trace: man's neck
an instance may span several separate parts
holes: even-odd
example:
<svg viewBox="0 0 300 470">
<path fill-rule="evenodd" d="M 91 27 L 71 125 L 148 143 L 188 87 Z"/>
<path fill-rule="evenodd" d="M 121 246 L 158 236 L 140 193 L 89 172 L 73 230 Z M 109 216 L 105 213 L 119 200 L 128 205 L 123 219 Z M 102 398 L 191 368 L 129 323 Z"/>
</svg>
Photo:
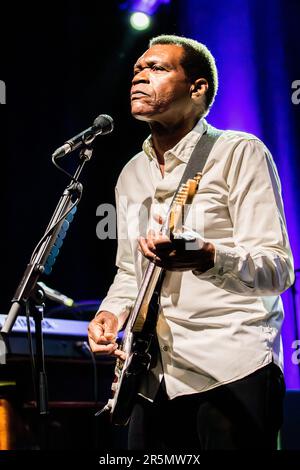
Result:
<svg viewBox="0 0 300 470">
<path fill-rule="evenodd" d="M 150 124 L 152 137 L 153 146 L 155 150 L 159 164 L 164 166 L 164 153 L 172 148 L 187 134 L 191 131 L 196 124 L 199 118 L 195 119 L 191 119 L 177 125 L 171 126 L 164 126 L 160 123 L 154 122 Z"/>
</svg>

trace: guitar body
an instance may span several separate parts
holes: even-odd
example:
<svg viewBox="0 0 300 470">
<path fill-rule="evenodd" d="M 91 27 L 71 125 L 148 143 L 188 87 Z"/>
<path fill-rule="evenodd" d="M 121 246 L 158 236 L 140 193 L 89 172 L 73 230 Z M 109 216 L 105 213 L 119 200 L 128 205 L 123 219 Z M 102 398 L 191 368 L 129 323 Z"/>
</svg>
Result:
<svg viewBox="0 0 300 470">
<path fill-rule="evenodd" d="M 148 308 L 147 317 L 141 332 L 135 332 L 125 329 L 122 342 L 120 348 L 127 356 L 125 361 L 118 359 L 115 370 L 115 380 L 112 385 L 112 389 L 115 393 L 111 409 L 111 419 L 113 424 L 120 425 L 127 425 L 144 375 L 149 369 L 152 358 L 150 352 L 154 337 L 156 321 L 159 309 L 159 289 L 157 285 Z M 117 384 L 116 389 L 113 385 Z"/>
<path fill-rule="evenodd" d="M 141 340 L 138 338 L 134 341 L 128 363 L 125 367 L 119 379 L 118 391 L 114 398 L 114 403 L 111 409 L 111 420 L 114 425 L 126 425 L 128 422 L 140 387 L 143 376 L 146 373 L 150 366 L 151 356 L 147 351 L 147 344 L 151 343 L 151 339 Z M 141 349 L 145 351 L 140 351 L 134 349 Z"/>
</svg>

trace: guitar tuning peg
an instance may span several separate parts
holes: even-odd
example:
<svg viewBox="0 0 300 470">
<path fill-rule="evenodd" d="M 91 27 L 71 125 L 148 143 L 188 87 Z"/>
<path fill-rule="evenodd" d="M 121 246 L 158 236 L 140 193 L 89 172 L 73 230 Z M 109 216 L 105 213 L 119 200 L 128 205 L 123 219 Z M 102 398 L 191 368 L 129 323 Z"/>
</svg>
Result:
<svg viewBox="0 0 300 470">
<path fill-rule="evenodd" d="M 196 173 L 196 174 L 194 178 L 195 182 L 196 180 L 198 184 L 199 182 L 202 177 L 202 173 L 200 172 Z"/>
</svg>

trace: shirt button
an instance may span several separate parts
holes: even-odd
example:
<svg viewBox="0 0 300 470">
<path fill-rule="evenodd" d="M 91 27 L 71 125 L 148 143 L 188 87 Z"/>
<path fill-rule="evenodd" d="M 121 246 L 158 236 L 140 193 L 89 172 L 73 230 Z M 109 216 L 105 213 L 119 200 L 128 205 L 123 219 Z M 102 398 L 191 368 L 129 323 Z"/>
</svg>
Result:
<svg viewBox="0 0 300 470">
<path fill-rule="evenodd" d="M 168 351 L 169 347 L 168 349 L 168 346 L 164 345 L 166 346 L 163 346 L 162 350 L 163 348 L 163 351 Z"/>
</svg>

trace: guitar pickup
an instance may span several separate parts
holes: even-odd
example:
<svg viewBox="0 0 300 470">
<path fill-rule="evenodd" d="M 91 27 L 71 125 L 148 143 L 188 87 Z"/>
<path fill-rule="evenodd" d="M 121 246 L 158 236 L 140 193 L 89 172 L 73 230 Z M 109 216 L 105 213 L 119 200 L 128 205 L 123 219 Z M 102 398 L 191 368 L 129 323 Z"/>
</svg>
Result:
<svg viewBox="0 0 300 470">
<path fill-rule="evenodd" d="M 142 353 L 134 352 L 131 357 L 130 360 L 129 364 L 125 372 L 125 375 L 140 375 L 140 374 L 145 372 L 149 369 L 151 360 L 151 355 L 148 353 Z"/>
</svg>

